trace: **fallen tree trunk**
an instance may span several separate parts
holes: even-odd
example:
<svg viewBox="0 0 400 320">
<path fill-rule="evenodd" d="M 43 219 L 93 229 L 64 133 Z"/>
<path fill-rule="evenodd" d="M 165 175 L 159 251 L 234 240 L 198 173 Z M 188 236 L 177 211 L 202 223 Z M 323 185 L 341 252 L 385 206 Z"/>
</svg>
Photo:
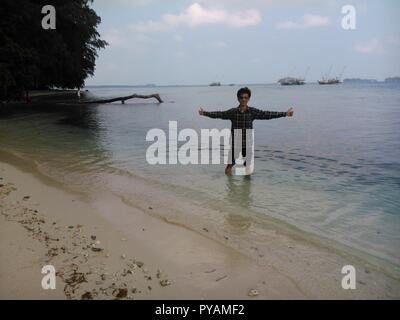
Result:
<svg viewBox="0 0 400 320">
<path fill-rule="evenodd" d="M 133 98 L 137 98 L 146 99 L 153 98 L 157 99 L 160 104 L 164 101 L 161 99 L 159 94 L 143 95 L 136 94 L 132 94 L 132 95 L 107 99 L 91 100 L 85 101 L 83 100 L 78 102 L 81 104 L 95 104 L 110 103 L 114 102 L 119 101 L 124 105 L 125 101 Z"/>
</svg>

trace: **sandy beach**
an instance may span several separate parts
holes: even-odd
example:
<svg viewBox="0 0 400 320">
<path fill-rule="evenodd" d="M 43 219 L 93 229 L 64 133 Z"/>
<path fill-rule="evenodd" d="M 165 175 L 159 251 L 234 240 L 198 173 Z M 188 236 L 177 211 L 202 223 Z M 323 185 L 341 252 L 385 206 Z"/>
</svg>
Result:
<svg viewBox="0 0 400 320">
<path fill-rule="evenodd" d="M 271 232 L 267 246 L 251 249 L 269 263 L 263 263 L 252 255 L 243 253 L 213 239 L 208 234 L 213 230 L 205 230 L 202 234 L 159 218 L 149 212 L 163 209 L 161 202 L 145 210 L 128 205 L 111 194 L 99 194 L 97 199 L 89 199 L 83 195 L 66 189 L 29 169 L 2 162 L 0 166 L 0 226 L 1 230 L 0 253 L 0 299 L 283 299 L 313 299 L 322 298 L 367 299 L 371 298 L 391 299 L 400 297 L 399 280 L 381 270 L 356 258 L 316 246 L 297 237 L 291 237 L 279 232 Z M 343 290 L 341 286 L 341 268 L 348 263 L 354 265 L 357 271 L 357 290 Z M 55 266 L 57 278 L 56 290 L 43 290 L 41 286 L 41 267 L 49 264 Z M 166 201 L 165 210 L 171 205 Z"/>
</svg>

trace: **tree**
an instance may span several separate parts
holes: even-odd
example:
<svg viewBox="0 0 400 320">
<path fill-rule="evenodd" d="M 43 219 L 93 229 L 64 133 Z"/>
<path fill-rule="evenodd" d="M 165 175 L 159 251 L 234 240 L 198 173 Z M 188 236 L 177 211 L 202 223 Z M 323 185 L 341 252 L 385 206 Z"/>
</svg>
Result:
<svg viewBox="0 0 400 320">
<path fill-rule="evenodd" d="M 56 87 L 63 88 L 74 88 L 83 86 L 86 78 L 93 75 L 95 70 L 95 61 L 98 55 L 98 50 L 106 47 L 107 43 L 101 39 L 97 29 L 101 19 L 91 7 L 92 0 L 55 0 L 51 1 L 45 0 L 1 0 L 0 5 L 0 71 L 0 96 L 4 97 L 21 94 L 26 90 Z M 41 12 L 42 7 L 49 4 L 56 8 L 56 29 L 42 29 L 41 22 L 44 16 Z"/>
</svg>

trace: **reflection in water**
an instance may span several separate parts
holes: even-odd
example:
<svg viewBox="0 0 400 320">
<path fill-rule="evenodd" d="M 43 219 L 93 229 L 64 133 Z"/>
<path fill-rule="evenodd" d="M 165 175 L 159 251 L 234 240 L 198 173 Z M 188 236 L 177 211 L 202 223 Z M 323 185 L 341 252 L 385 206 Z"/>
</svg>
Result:
<svg viewBox="0 0 400 320">
<path fill-rule="evenodd" d="M 236 213 L 229 212 L 226 216 L 226 220 L 230 226 L 232 226 L 236 232 L 245 230 L 249 228 L 251 224 L 251 220 L 247 209 L 251 206 L 252 201 L 251 186 L 251 175 L 246 176 L 231 176 L 227 178 L 226 186 L 227 192 L 227 200 L 235 210 L 233 211 Z"/>
<path fill-rule="evenodd" d="M 33 159 L 36 167 L 42 173 L 66 184 L 73 188 L 77 188 L 86 190 L 95 184 L 97 189 L 102 186 L 101 175 L 109 169 L 109 164 L 112 159 L 112 155 L 108 150 L 104 142 L 106 131 L 102 121 L 98 106 L 87 106 L 63 104 L 58 105 L 50 104 L 43 104 L 10 111 L 8 114 L 2 114 L 0 121 L 0 148 L 4 151 L 9 151 L 25 159 Z"/>
<path fill-rule="evenodd" d="M 100 122 L 98 108 L 95 106 L 71 106 L 65 109 L 62 113 L 63 117 L 58 121 L 59 124 L 64 125 L 68 125 L 78 127 L 84 129 L 89 129 L 89 134 L 94 133 L 96 137 L 97 135 L 96 131 L 99 131 L 101 128 L 101 124 Z"/>
</svg>

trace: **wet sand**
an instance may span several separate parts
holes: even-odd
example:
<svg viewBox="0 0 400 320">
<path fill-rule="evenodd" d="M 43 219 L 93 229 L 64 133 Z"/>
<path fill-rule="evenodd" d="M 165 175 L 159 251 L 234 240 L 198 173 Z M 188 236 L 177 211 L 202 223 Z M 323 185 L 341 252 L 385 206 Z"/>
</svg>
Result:
<svg viewBox="0 0 400 320">
<path fill-rule="evenodd" d="M 363 261 L 273 230 L 263 238 L 263 243 L 251 249 L 252 253 L 247 254 L 215 239 L 210 234 L 215 231 L 208 226 L 202 233 L 187 229 L 178 223 L 170 223 L 151 212 L 173 210 L 173 201 L 160 199 L 155 203 L 146 203 L 144 195 L 150 187 L 138 182 L 136 193 L 137 199 L 128 203 L 111 194 L 100 193 L 94 198 L 89 198 L 82 194 L 68 190 L 43 178 L 28 168 L 0 161 L 0 299 L 320 299 L 324 298 L 359 299 L 395 299 L 400 297 L 400 280 Z M 341 286 L 341 268 L 347 264 L 353 264 L 357 271 L 357 290 L 344 290 Z M 51 264 L 56 268 L 57 280 L 55 290 L 43 290 L 41 286 L 41 267 Z M 179 210 L 192 208 L 179 203 Z"/>
</svg>

